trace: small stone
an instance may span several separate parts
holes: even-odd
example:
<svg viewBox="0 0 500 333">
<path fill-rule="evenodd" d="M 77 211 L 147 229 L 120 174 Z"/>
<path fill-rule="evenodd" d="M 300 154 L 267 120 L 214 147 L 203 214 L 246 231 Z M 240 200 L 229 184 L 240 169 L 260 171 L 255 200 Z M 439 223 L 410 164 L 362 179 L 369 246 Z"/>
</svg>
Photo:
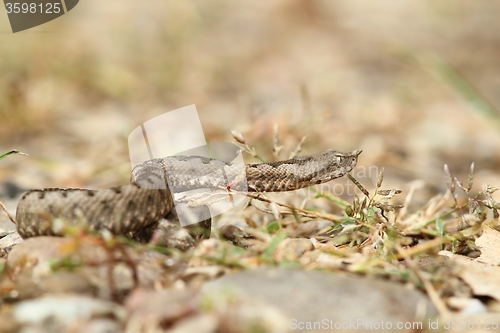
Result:
<svg viewBox="0 0 500 333">
<path fill-rule="evenodd" d="M 127 331 L 134 332 L 138 332 L 143 331 L 147 328 L 151 329 L 155 326 L 158 330 L 165 326 L 173 326 L 177 321 L 181 319 L 197 313 L 198 305 L 198 297 L 192 290 L 182 290 L 168 289 L 157 292 L 152 290 L 136 289 L 132 293 L 126 300 L 125 305 L 129 312 L 129 318 L 127 324 Z"/>
<path fill-rule="evenodd" d="M 208 333 L 213 333 L 218 332 L 217 327 L 218 323 L 217 319 L 214 315 L 202 314 L 198 314 L 200 315 L 191 316 L 185 319 L 181 320 L 172 327 L 169 331 L 171 333 L 183 333 L 187 332 Z"/>
<path fill-rule="evenodd" d="M 278 262 L 284 259 L 290 261 L 297 261 L 305 252 L 310 251 L 314 249 L 314 247 L 310 239 L 306 238 L 290 238 L 284 240 L 280 243 L 276 252 L 275 253 L 275 258 Z"/>
<path fill-rule="evenodd" d="M 88 320 L 91 318 L 111 316 L 124 321 L 126 314 L 124 308 L 116 304 L 110 302 L 94 299 L 87 296 L 77 295 L 62 295 L 60 296 L 48 296 L 20 302 L 13 306 L 13 315 L 16 321 L 23 324 L 32 325 L 40 325 L 50 320 L 64 326 L 75 322 Z"/>
<path fill-rule="evenodd" d="M 67 293 L 74 293 L 90 295 L 97 295 L 97 288 L 84 276 L 76 272 L 64 271 L 59 271 L 47 276 L 42 277 L 38 283 L 38 287 L 45 293 L 54 293 L 58 294 Z"/>
<path fill-rule="evenodd" d="M 0 258 L 5 257 L 7 257 L 8 253 L 18 244 L 19 244 L 24 241 L 23 240 L 17 232 L 18 231 L 7 231 L 0 239 Z"/>
<path fill-rule="evenodd" d="M 36 296 L 47 291 L 70 291 L 79 293 L 85 290 L 90 294 L 105 298 L 113 297 L 125 294 L 137 285 L 132 273 L 136 272 L 139 286 L 154 287 L 158 282 L 165 283 L 167 274 L 179 269 L 175 262 L 169 267 L 161 264 L 170 258 L 163 254 L 145 249 L 129 247 L 118 250 L 112 247 L 106 247 L 97 236 L 87 236 L 79 238 L 67 238 L 43 236 L 27 239 L 12 250 L 7 259 L 7 270 L 12 278 L 19 292 L 23 295 L 22 290 L 30 290 L 32 296 Z M 81 276 L 73 281 L 64 274 L 57 276 L 57 272 L 65 272 Z M 115 260 L 110 260 L 110 255 L 114 256 Z M 112 270 L 112 280 L 108 273 Z M 31 288 L 19 287 L 25 285 Z"/>
<path fill-rule="evenodd" d="M 339 324 L 343 332 L 372 332 L 374 325 L 394 325 L 398 322 L 416 322 L 421 321 L 424 326 L 428 317 L 437 316 L 437 311 L 425 295 L 417 290 L 411 290 L 400 284 L 372 278 L 364 278 L 335 273 L 275 268 L 269 268 L 235 273 L 207 283 L 201 288 L 201 297 L 212 303 L 214 307 L 225 313 L 229 313 L 234 304 L 260 304 L 262 310 L 273 307 L 283 315 L 290 331 L 324 331 L 325 327 L 320 325 L 327 325 L 329 329 L 335 329 Z M 401 330 L 398 332 L 414 332 L 414 330 Z M 356 323 L 354 328 L 349 323 Z M 418 313 L 422 317 L 415 317 Z"/>
</svg>

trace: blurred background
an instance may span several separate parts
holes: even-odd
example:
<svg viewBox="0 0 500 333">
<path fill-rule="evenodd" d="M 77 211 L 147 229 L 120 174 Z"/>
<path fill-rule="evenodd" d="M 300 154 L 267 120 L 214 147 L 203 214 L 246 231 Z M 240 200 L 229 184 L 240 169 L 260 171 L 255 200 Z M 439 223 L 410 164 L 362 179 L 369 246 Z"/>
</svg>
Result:
<svg viewBox="0 0 500 333">
<path fill-rule="evenodd" d="M 15 148 L 31 156 L 11 156 L 0 161 L 0 184 L 11 183 L 21 188 L 86 186 L 103 187 L 127 183 L 130 165 L 126 138 L 134 128 L 157 115 L 191 104 L 196 105 L 208 141 L 233 141 L 230 130 L 238 130 L 266 161 L 273 160 L 273 125 L 278 124 L 283 160 L 294 149 L 303 136 L 307 135 L 301 155 L 332 148 L 343 151 L 363 149 L 358 166 L 385 166 L 384 187 L 408 190 L 415 181 L 420 182 L 416 205 L 424 204 L 430 197 L 447 189 L 442 166 L 446 163 L 457 176 L 465 180 L 471 162 L 475 162 L 475 188 L 500 184 L 500 112 L 500 19 L 500 1 L 431 0 L 369 1 L 296 0 L 292 1 L 182 1 L 82 0 L 71 12 L 51 22 L 13 35 L 4 9 L 0 13 L 0 153 Z M 373 189 L 374 179 L 359 180 Z M 256 161 L 247 155 L 246 162 Z"/>
</svg>

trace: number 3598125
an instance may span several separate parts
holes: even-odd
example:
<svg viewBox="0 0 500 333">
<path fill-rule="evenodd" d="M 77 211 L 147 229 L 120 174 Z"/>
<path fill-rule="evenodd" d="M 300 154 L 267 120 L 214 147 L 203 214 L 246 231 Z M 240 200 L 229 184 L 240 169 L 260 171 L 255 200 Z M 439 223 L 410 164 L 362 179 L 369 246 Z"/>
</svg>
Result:
<svg viewBox="0 0 500 333">
<path fill-rule="evenodd" d="M 52 13 L 59 14 L 62 10 L 61 3 L 39 3 L 41 4 L 24 2 L 22 3 L 5 3 L 7 13 L 9 14 L 13 13 L 17 14 L 18 13 L 25 13 L 54 14 Z"/>
</svg>

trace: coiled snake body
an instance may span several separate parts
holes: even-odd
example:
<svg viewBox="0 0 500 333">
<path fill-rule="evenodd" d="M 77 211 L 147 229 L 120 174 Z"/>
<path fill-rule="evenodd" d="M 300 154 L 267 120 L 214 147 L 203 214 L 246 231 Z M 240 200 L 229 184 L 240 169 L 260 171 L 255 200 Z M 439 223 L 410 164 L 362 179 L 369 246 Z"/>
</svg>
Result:
<svg viewBox="0 0 500 333">
<path fill-rule="evenodd" d="M 246 178 L 246 190 L 250 192 L 269 192 L 290 191 L 326 182 L 341 177 L 349 172 L 355 167 L 360 150 L 345 153 L 331 149 L 322 152 L 277 162 L 254 164 L 235 164 L 198 156 L 175 156 L 149 160 L 136 166 L 132 171 L 131 184 L 112 188 L 94 190 L 71 188 L 51 188 L 31 190 L 23 194 L 18 204 L 16 215 L 18 233 L 24 238 L 43 235 L 58 235 L 62 232 L 55 226 L 57 221 L 64 223 L 84 223 L 93 230 L 106 229 L 116 235 L 130 235 L 155 226 L 160 219 L 172 211 L 174 204 L 172 192 L 176 193 L 194 189 L 205 188 L 217 189 L 238 186 L 243 171 Z"/>
</svg>

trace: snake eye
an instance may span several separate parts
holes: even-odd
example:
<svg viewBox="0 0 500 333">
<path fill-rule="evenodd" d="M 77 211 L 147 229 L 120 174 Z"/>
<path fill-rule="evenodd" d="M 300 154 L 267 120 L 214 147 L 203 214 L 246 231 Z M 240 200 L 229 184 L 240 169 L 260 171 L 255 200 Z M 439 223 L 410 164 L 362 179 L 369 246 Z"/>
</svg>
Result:
<svg viewBox="0 0 500 333">
<path fill-rule="evenodd" d="M 344 160 L 344 158 L 340 156 L 337 156 L 337 162 L 340 164 L 342 164 Z"/>
</svg>

